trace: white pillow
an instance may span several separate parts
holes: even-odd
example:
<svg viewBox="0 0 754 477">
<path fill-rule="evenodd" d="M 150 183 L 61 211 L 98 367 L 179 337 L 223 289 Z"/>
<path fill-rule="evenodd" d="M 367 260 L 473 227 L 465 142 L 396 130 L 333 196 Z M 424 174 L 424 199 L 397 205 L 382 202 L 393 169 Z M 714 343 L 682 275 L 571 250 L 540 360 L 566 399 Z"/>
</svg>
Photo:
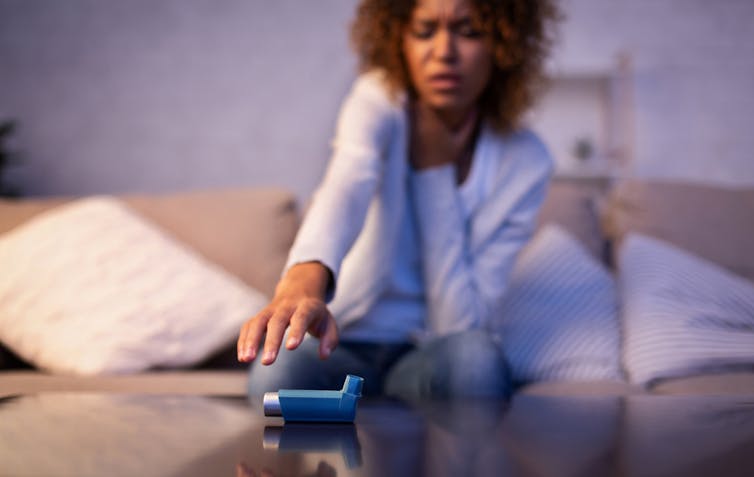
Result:
<svg viewBox="0 0 754 477">
<path fill-rule="evenodd" d="M 515 382 L 520 384 L 548 380 L 622 380 L 620 365 L 620 345 L 616 285 L 611 275 L 574 237 L 557 225 L 547 225 L 540 230 L 522 251 L 512 272 L 509 285 L 501 312 L 493 326 L 498 333 Z"/>
<path fill-rule="evenodd" d="M 0 238 L 0 340 L 24 359 L 45 370 L 80 374 L 130 373 L 153 367 L 176 367 L 194 364 L 233 340 L 244 320 L 264 306 L 266 298 L 154 228 L 114 198 L 96 197 L 76 201 L 38 216 Z"/>
<path fill-rule="evenodd" d="M 619 274 L 623 299 L 624 345 L 624 362 L 632 382 L 647 386 L 660 379 L 714 372 L 733 371 L 742 368 L 754 369 L 754 284 L 720 267 L 660 240 L 633 233 L 625 239 L 619 254 Z"/>
</svg>

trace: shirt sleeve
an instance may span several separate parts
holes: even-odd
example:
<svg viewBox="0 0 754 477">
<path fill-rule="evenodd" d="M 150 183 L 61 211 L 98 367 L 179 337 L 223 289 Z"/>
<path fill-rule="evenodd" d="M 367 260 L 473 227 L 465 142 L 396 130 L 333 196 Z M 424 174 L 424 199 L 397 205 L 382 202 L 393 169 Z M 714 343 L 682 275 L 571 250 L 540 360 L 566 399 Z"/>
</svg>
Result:
<svg viewBox="0 0 754 477">
<path fill-rule="evenodd" d="M 546 149 L 533 135 L 528 135 L 523 144 L 515 145 L 507 152 L 493 189 L 482 205 L 467 218 L 456 183 L 454 166 L 450 165 L 413 172 L 411 179 L 412 196 L 419 236 L 427 306 L 427 331 L 433 335 L 440 335 L 487 326 L 492 314 L 499 309 L 516 256 L 533 232 L 538 211 L 544 199 L 552 172 L 552 161 Z"/>
<path fill-rule="evenodd" d="M 333 297 L 342 261 L 362 229 L 370 202 L 378 186 L 384 167 L 384 155 L 392 132 L 394 108 L 378 78 L 373 75 L 366 75 L 359 78 L 341 107 L 337 123 L 332 155 L 323 179 L 314 194 L 311 203 L 293 244 L 283 273 L 298 262 L 319 261 L 330 270 L 334 279 L 327 293 L 328 301 Z"/>
</svg>

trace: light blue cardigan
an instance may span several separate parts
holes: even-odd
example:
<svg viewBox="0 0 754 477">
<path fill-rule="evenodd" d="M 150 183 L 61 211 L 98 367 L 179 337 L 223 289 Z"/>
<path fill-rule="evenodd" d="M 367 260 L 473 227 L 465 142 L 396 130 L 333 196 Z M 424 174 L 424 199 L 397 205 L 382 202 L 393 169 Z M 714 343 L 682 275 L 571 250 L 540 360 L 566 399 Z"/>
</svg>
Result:
<svg viewBox="0 0 754 477">
<path fill-rule="evenodd" d="M 358 77 L 340 112 L 333 147 L 333 154 L 324 178 L 317 190 L 291 250 L 285 270 L 299 262 L 320 261 L 332 271 L 335 285 L 329 306 L 341 328 L 364 316 L 381 296 L 390 278 L 390 269 L 407 208 L 413 203 L 417 222 L 425 287 L 426 309 L 425 330 L 431 337 L 486 326 L 500 303 L 517 254 L 533 232 L 537 212 L 544 198 L 553 166 L 551 158 L 543 144 L 531 132 L 520 132 L 504 137 L 485 126 L 481 130 L 472 163 L 491 161 L 491 174 L 484 178 L 477 207 L 470 211 L 464 210 L 459 193 L 453 164 L 414 172 L 408 164 L 409 125 L 403 99 L 390 100 L 379 71 Z"/>
</svg>

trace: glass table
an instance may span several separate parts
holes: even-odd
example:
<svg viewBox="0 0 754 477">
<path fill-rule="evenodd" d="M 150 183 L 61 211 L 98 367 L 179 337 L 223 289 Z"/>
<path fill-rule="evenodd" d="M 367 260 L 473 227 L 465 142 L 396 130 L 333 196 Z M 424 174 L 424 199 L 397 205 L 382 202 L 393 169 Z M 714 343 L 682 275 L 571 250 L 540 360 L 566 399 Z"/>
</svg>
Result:
<svg viewBox="0 0 754 477">
<path fill-rule="evenodd" d="M 75 393 L 48 393 L 0 399 L 0 475 L 19 476 L 232 476 L 255 477 L 288 476 L 613 476 L 754 476 L 754 396 L 661 396 L 555 397 L 516 395 L 510 402 L 482 401 L 406 403 L 381 399 L 362 399 L 354 424 L 286 424 L 279 418 L 263 417 L 260 400 L 191 396 Z"/>
</svg>

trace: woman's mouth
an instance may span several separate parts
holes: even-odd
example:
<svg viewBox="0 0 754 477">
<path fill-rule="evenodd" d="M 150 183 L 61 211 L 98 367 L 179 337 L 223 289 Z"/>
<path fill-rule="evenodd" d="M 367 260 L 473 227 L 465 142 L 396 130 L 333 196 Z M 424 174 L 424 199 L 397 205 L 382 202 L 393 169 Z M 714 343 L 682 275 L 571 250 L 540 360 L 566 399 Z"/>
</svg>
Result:
<svg viewBox="0 0 754 477">
<path fill-rule="evenodd" d="M 452 90 L 458 89 L 461 85 L 462 79 L 460 75 L 453 73 L 439 73 L 429 76 L 428 81 L 429 85 L 434 89 L 439 91 Z"/>
</svg>

